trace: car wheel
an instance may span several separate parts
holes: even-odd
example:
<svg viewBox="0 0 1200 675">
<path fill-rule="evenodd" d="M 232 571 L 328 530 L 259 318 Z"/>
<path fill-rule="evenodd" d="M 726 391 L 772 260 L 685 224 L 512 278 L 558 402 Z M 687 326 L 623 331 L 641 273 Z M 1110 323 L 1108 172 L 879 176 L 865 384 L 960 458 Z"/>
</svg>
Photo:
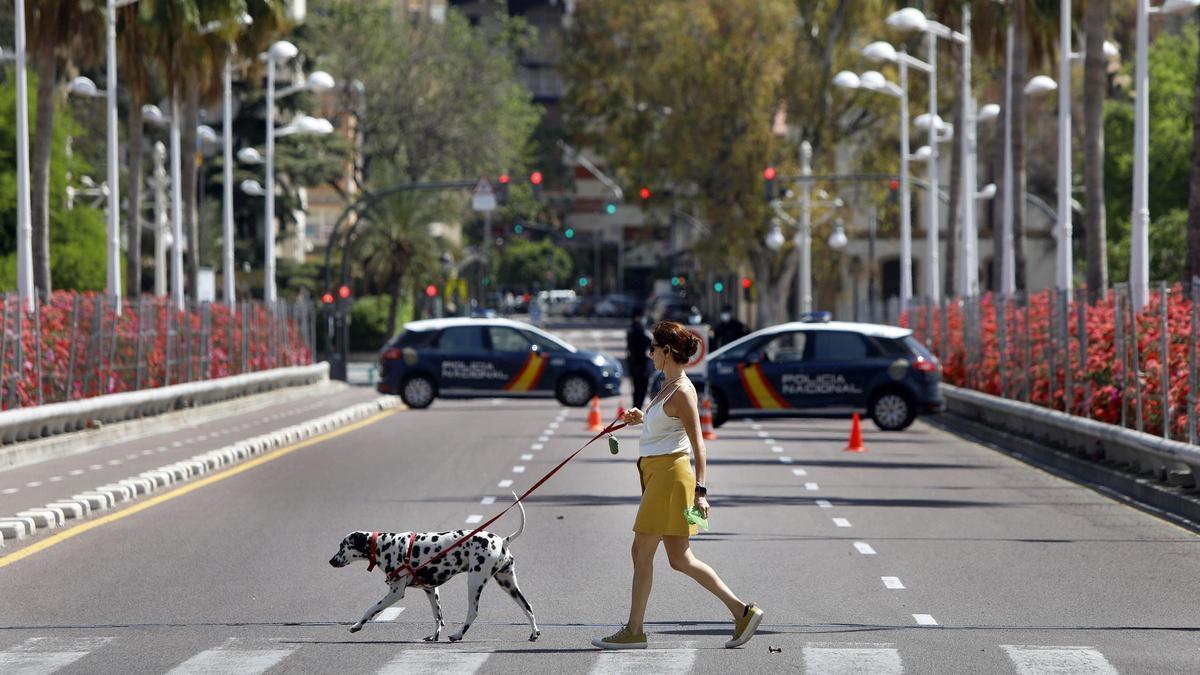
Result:
<svg viewBox="0 0 1200 675">
<path fill-rule="evenodd" d="M 581 407 L 586 405 L 595 394 L 593 384 L 587 377 L 577 374 L 573 374 L 565 377 L 559 381 L 556 393 L 557 398 L 562 405 L 573 407 Z"/>
<path fill-rule="evenodd" d="M 712 395 L 713 405 L 713 416 L 712 420 L 714 428 L 719 428 L 729 420 L 729 411 L 728 404 L 723 394 L 717 391 Z"/>
<path fill-rule="evenodd" d="M 899 391 L 891 390 L 877 395 L 870 404 L 869 414 L 878 428 L 885 431 L 898 431 L 907 428 L 915 420 L 916 412 L 911 397 Z"/>
<path fill-rule="evenodd" d="M 402 383 L 400 394 L 403 401 L 409 408 L 420 409 L 428 407 L 436 397 L 436 390 L 433 381 L 425 375 L 412 375 Z"/>
</svg>

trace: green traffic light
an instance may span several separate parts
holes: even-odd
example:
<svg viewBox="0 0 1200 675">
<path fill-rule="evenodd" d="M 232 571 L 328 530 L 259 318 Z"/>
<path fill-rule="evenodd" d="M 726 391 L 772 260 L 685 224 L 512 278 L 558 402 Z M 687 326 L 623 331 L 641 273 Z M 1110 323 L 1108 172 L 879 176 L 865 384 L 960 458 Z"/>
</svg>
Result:
<svg viewBox="0 0 1200 675">
<path fill-rule="evenodd" d="M 578 281 L 580 287 L 586 287 L 588 283 L 588 279 L 585 277 L 580 277 Z"/>
<path fill-rule="evenodd" d="M 490 285 L 490 279 L 491 278 L 486 276 L 482 278 L 481 282 L 483 286 L 487 286 Z"/>
<path fill-rule="evenodd" d="M 523 226 L 521 223 L 517 223 L 516 225 L 515 223 L 514 229 L 515 233 L 520 234 L 523 232 Z"/>
<path fill-rule="evenodd" d="M 613 215 L 616 213 L 617 209 L 616 205 L 612 203 L 607 203 L 605 206 L 605 210 L 608 215 Z"/>
<path fill-rule="evenodd" d="M 723 283 L 719 281 L 715 282 L 713 287 L 715 292 L 719 293 L 723 292 L 725 287 Z"/>
<path fill-rule="evenodd" d="M 677 276 L 671 278 L 671 285 L 676 287 L 679 286 L 680 282 L 680 278 Z"/>
<path fill-rule="evenodd" d="M 564 235 L 566 238 L 570 239 L 574 237 L 574 232 L 573 228 L 569 228 L 565 230 Z"/>
</svg>

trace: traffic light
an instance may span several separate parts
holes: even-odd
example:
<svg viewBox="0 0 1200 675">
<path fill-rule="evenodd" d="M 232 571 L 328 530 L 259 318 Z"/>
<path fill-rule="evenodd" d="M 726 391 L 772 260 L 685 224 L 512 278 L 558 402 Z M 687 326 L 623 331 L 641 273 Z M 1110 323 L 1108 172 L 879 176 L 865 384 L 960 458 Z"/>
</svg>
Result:
<svg viewBox="0 0 1200 675">
<path fill-rule="evenodd" d="M 606 202 L 604 206 L 604 210 L 607 215 L 615 215 L 617 211 L 617 207 L 615 203 L 611 202 Z"/>
<path fill-rule="evenodd" d="M 647 187 L 642 187 L 639 191 L 639 196 L 643 202 L 648 201 L 652 195 L 651 190 Z"/>
<path fill-rule="evenodd" d="M 517 222 L 514 226 L 514 231 L 516 234 L 520 234 L 524 231 L 524 227 L 521 222 Z"/>
<path fill-rule="evenodd" d="M 585 288 L 589 282 L 588 278 L 586 276 L 582 276 L 578 278 L 578 283 L 581 288 Z"/>
<path fill-rule="evenodd" d="M 677 288 L 681 286 L 686 285 L 686 277 L 681 275 L 677 275 L 672 277 L 671 282 L 672 286 Z"/>
<path fill-rule="evenodd" d="M 743 277 L 741 280 L 741 286 L 743 290 L 743 301 L 754 301 L 754 292 L 752 279 L 748 277 Z"/>
<path fill-rule="evenodd" d="M 529 180 L 532 187 L 534 201 L 541 201 L 541 186 L 543 182 L 543 174 L 539 171 L 534 171 L 529 175 Z"/>
<path fill-rule="evenodd" d="M 889 192 L 887 200 L 889 204 L 896 204 L 898 200 L 898 191 L 900 186 L 899 181 L 895 179 L 891 179 L 889 182 Z"/>
<path fill-rule="evenodd" d="M 774 182 L 776 177 L 776 170 L 773 166 L 769 166 L 764 169 L 763 174 L 765 190 L 765 199 L 768 203 L 774 200 L 775 194 Z"/>
<path fill-rule="evenodd" d="M 321 297 L 322 301 L 325 305 L 329 305 L 333 304 L 334 300 L 334 295 L 329 292 L 325 292 Z"/>
<path fill-rule="evenodd" d="M 722 293 L 725 289 L 725 284 L 721 281 L 716 281 L 713 285 L 713 290 L 717 293 Z"/>
<path fill-rule="evenodd" d="M 573 239 L 575 232 L 573 228 L 567 228 L 564 232 L 564 236 L 568 239 Z"/>
<path fill-rule="evenodd" d="M 430 298 L 436 297 L 438 291 L 437 286 L 433 284 L 430 284 L 425 287 L 425 295 Z"/>
<path fill-rule="evenodd" d="M 508 189 L 510 181 L 510 177 L 506 174 L 502 174 L 498 177 L 496 191 L 496 199 L 498 204 L 503 205 L 507 204 L 508 193 Z"/>
<path fill-rule="evenodd" d="M 343 300 L 348 299 L 351 295 L 351 290 L 348 285 L 342 284 L 338 289 L 337 293 L 339 298 Z"/>
</svg>

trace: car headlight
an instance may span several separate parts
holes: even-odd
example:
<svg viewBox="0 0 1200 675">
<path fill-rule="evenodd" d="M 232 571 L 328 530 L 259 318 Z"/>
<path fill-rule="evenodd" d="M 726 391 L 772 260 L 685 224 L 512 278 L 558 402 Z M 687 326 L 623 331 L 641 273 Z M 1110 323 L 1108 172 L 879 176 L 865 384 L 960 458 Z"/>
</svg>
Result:
<svg viewBox="0 0 1200 675">
<path fill-rule="evenodd" d="M 601 355 L 598 355 L 593 358 L 592 362 L 595 366 L 599 367 L 603 367 L 606 363 L 605 357 Z"/>
</svg>

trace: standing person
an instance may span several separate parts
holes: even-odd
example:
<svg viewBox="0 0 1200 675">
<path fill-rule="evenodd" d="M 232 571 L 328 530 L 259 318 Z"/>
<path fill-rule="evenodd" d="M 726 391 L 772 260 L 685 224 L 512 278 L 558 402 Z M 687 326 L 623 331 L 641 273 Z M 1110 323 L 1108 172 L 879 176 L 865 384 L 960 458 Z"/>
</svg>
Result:
<svg viewBox="0 0 1200 675">
<path fill-rule="evenodd" d="M 694 556 L 689 545 L 689 536 L 696 533 L 697 527 L 688 523 L 685 511 L 694 504 L 707 519 L 710 508 L 706 498 L 706 451 L 701 432 L 695 388 L 684 372 L 684 365 L 699 346 L 699 338 L 675 322 L 660 322 L 654 326 L 650 352 L 655 368 L 663 372 L 665 381 L 662 389 L 644 413 L 636 407 L 626 412 L 623 420 L 630 425 L 643 424 L 638 465 L 642 489 L 642 498 L 634 525 L 632 597 L 628 623 L 613 635 L 592 640 L 593 645 L 606 649 L 641 649 L 647 646 L 643 622 L 652 584 L 653 561 L 660 542 L 666 550 L 672 568 L 692 578 L 721 601 L 730 611 L 735 624 L 732 638 L 724 644 L 726 648 L 736 648 L 751 639 L 762 619 L 764 612 L 753 604 L 745 604 L 731 591 L 711 567 Z M 689 460 L 695 456 L 695 473 Z"/>
<path fill-rule="evenodd" d="M 626 334 L 628 371 L 632 382 L 633 390 L 632 407 L 637 408 L 642 406 L 647 390 L 650 372 L 650 362 L 646 355 L 651 343 L 643 321 L 643 311 L 638 307 L 633 313 L 630 326 Z"/>
<path fill-rule="evenodd" d="M 734 316 L 732 308 L 729 304 L 722 307 L 720 315 L 720 321 L 714 329 L 714 344 L 712 349 L 716 349 L 732 342 L 746 335 L 748 331 L 743 323 Z"/>
</svg>

